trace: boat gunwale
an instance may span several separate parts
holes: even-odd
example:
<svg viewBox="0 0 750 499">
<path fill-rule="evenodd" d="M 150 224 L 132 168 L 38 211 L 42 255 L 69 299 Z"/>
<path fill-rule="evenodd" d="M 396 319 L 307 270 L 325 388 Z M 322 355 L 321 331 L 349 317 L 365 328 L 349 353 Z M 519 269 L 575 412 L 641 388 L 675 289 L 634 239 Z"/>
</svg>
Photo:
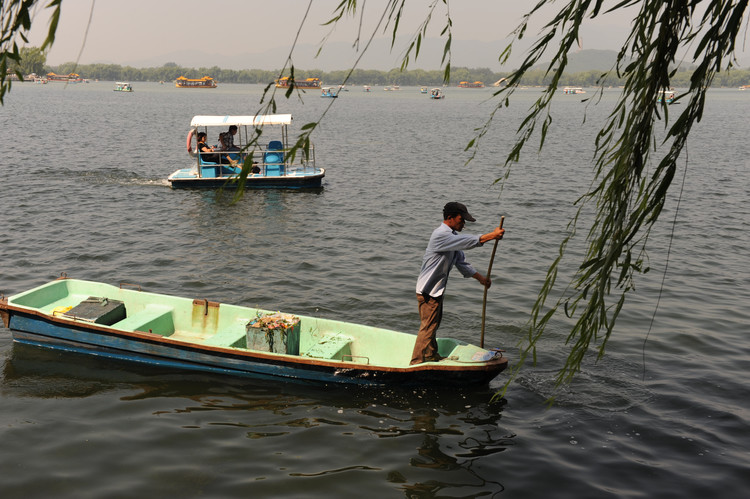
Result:
<svg viewBox="0 0 750 499">
<path fill-rule="evenodd" d="M 245 181 L 250 181 L 259 182 L 265 179 L 292 179 L 306 180 L 315 179 L 319 177 L 322 178 L 325 176 L 325 168 L 315 168 L 320 171 L 308 174 L 303 172 L 299 175 L 295 174 L 275 175 L 263 175 L 253 176 L 253 174 L 248 174 Z M 178 169 L 167 177 L 168 181 L 177 180 L 193 180 L 197 179 L 214 180 L 224 180 L 228 181 L 240 179 L 240 173 L 236 173 L 228 174 L 224 176 L 216 177 L 173 178 L 172 177 L 178 173 L 184 171 L 192 171 L 192 167 Z"/>
<path fill-rule="evenodd" d="M 319 168 L 320 172 L 297 175 L 282 175 L 272 176 L 264 175 L 254 176 L 250 174 L 246 177 L 244 188 L 249 189 L 275 188 L 282 189 L 314 189 L 322 187 L 322 181 L 325 176 L 325 168 Z M 240 178 L 240 174 L 235 174 L 219 177 L 174 177 L 182 171 L 189 171 L 193 168 L 182 168 L 169 175 L 167 180 L 172 188 L 212 188 L 216 187 L 237 188 Z"/>
</svg>

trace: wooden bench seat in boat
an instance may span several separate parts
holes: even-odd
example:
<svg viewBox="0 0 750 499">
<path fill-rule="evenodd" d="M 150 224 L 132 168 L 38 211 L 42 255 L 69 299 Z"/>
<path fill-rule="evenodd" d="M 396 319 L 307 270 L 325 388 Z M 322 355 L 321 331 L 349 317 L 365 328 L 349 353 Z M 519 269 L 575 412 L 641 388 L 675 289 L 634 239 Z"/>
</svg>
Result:
<svg viewBox="0 0 750 499">
<path fill-rule="evenodd" d="M 246 327 L 250 320 L 249 318 L 237 318 L 233 324 L 219 331 L 215 334 L 205 340 L 203 343 L 207 345 L 241 348 L 245 348 L 247 346 L 246 331 Z"/>
<path fill-rule="evenodd" d="M 343 356 L 351 356 L 351 348 L 352 338 L 341 334 L 326 334 L 316 343 L 311 346 L 303 356 L 325 359 L 343 360 Z"/>
<path fill-rule="evenodd" d="M 146 332 L 150 331 L 163 336 L 168 336 L 174 333 L 174 326 L 172 314 L 173 308 L 164 306 L 148 305 L 144 310 L 137 312 L 114 324 L 113 327 L 128 331 L 142 331 Z"/>
</svg>

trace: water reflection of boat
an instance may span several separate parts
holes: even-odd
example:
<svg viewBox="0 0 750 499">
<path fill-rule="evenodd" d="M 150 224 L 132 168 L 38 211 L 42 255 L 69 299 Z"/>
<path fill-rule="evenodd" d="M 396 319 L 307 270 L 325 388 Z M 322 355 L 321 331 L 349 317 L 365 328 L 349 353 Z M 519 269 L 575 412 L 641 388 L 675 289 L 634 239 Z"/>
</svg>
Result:
<svg viewBox="0 0 750 499">
<path fill-rule="evenodd" d="M 96 282 L 61 278 L 23 292 L 0 300 L 0 314 L 16 342 L 50 348 L 174 368 L 250 377 L 274 377 L 330 383 L 383 386 L 456 386 L 485 385 L 507 367 L 507 361 L 499 351 L 487 350 L 455 339 L 438 338 L 438 348 L 447 359 L 409 366 L 415 335 L 368 326 L 314 317 L 289 315 L 277 312 L 213 302 L 206 299 L 191 299 L 145 292 Z"/>
<path fill-rule="evenodd" d="M 293 164 L 288 145 L 288 127 L 293 120 L 290 114 L 278 115 L 238 116 L 194 116 L 191 122 L 191 129 L 187 137 L 187 150 L 195 162 L 191 167 L 180 169 L 169 175 L 168 180 L 173 188 L 199 188 L 236 187 L 243 163 L 250 152 L 258 155 L 259 162 L 253 162 L 253 167 L 244 184 L 244 188 L 311 188 L 320 187 L 326 169 L 316 167 L 314 149 L 311 144 L 308 156 L 298 151 Z M 199 131 L 203 131 L 212 140 L 222 132 L 227 131 L 231 125 L 237 126 L 236 150 L 219 150 L 209 153 L 199 153 L 194 149 L 193 140 Z M 250 151 L 242 151 L 251 139 L 256 128 L 264 128 L 264 136 L 272 135 L 273 139 L 265 146 L 256 146 Z"/>
</svg>

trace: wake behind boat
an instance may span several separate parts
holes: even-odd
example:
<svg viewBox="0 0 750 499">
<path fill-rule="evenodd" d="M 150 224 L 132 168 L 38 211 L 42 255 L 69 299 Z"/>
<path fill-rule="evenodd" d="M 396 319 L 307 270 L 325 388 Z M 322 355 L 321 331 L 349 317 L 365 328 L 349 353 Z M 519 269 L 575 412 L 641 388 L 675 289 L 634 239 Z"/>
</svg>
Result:
<svg viewBox="0 0 750 499">
<path fill-rule="evenodd" d="M 176 368 L 252 377 L 274 377 L 330 383 L 382 386 L 454 386 L 485 385 L 507 367 L 508 360 L 497 350 L 487 350 L 455 339 L 438 338 L 439 353 L 447 359 L 409 366 L 416 335 L 391 330 L 321 318 L 294 315 L 197 299 L 169 296 L 95 282 L 62 278 L 6 298 L 0 296 L 0 314 L 6 327 L 12 331 L 14 341 L 38 346 Z"/>
<path fill-rule="evenodd" d="M 313 145 L 307 158 L 300 151 L 293 164 L 288 145 L 288 127 L 292 121 L 292 114 L 277 114 L 275 115 L 241 116 L 196 116 L 192 118 L 187 139 L 187 151 L 194 161 L 192 166 L 174 171 L 167 179 L 173 188 L 197 188 L 236 187 L 241 172 L 242 164 L 249 152 L 254 154 L 253 158 L 258 160 L 253 169 L 248 175 L 244 187 L 249 189 L 266 188 L 320 188 L 326 169 L 316 167 L 314 149 Z M 195 147 L 194 140 L 200 129 L 213 141 L 233 125 L 237 127 L 237 138 L 233 139 L 236 147 L 228 149 L 218 148 L 215 152 L 207 153 L 199 152 Z M 270 135 L 274 138 L 265 145 L 254 146 L 251 151 L 244 150 L 256 128 L 264 128 L 264 136 Z M 216 141 L 217 148 L 221 142 Z"/>
</svg>

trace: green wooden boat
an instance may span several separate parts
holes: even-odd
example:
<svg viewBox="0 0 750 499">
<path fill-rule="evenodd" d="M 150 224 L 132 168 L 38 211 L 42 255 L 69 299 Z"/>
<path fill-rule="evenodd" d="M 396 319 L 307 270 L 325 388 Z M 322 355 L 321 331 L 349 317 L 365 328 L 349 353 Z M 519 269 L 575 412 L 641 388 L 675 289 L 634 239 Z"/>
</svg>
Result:
<svg viewBox="0 0 750 499">
<path fill-rule="evenodd" d="M 487 350 L 456 339 L 438 338 L 439 353 L 447 359 L 409 366 L 416 335 L 374 327 L 315 317 L 301 316 L 198 299 L 185 298 L 146 292 L 123 285 L 118 286 L 63 277 L 51 282 L 0 300 L 0 314 L 6 327 L 11 330 L 15 341 L 45 347 L 178 368 L 221 373 L 238 376 L 272 377 L 319 382 L 385 386 L 390 385 L 485 385 L 507 367 L 508 362 L 499 350 Z"/>
</svg>

